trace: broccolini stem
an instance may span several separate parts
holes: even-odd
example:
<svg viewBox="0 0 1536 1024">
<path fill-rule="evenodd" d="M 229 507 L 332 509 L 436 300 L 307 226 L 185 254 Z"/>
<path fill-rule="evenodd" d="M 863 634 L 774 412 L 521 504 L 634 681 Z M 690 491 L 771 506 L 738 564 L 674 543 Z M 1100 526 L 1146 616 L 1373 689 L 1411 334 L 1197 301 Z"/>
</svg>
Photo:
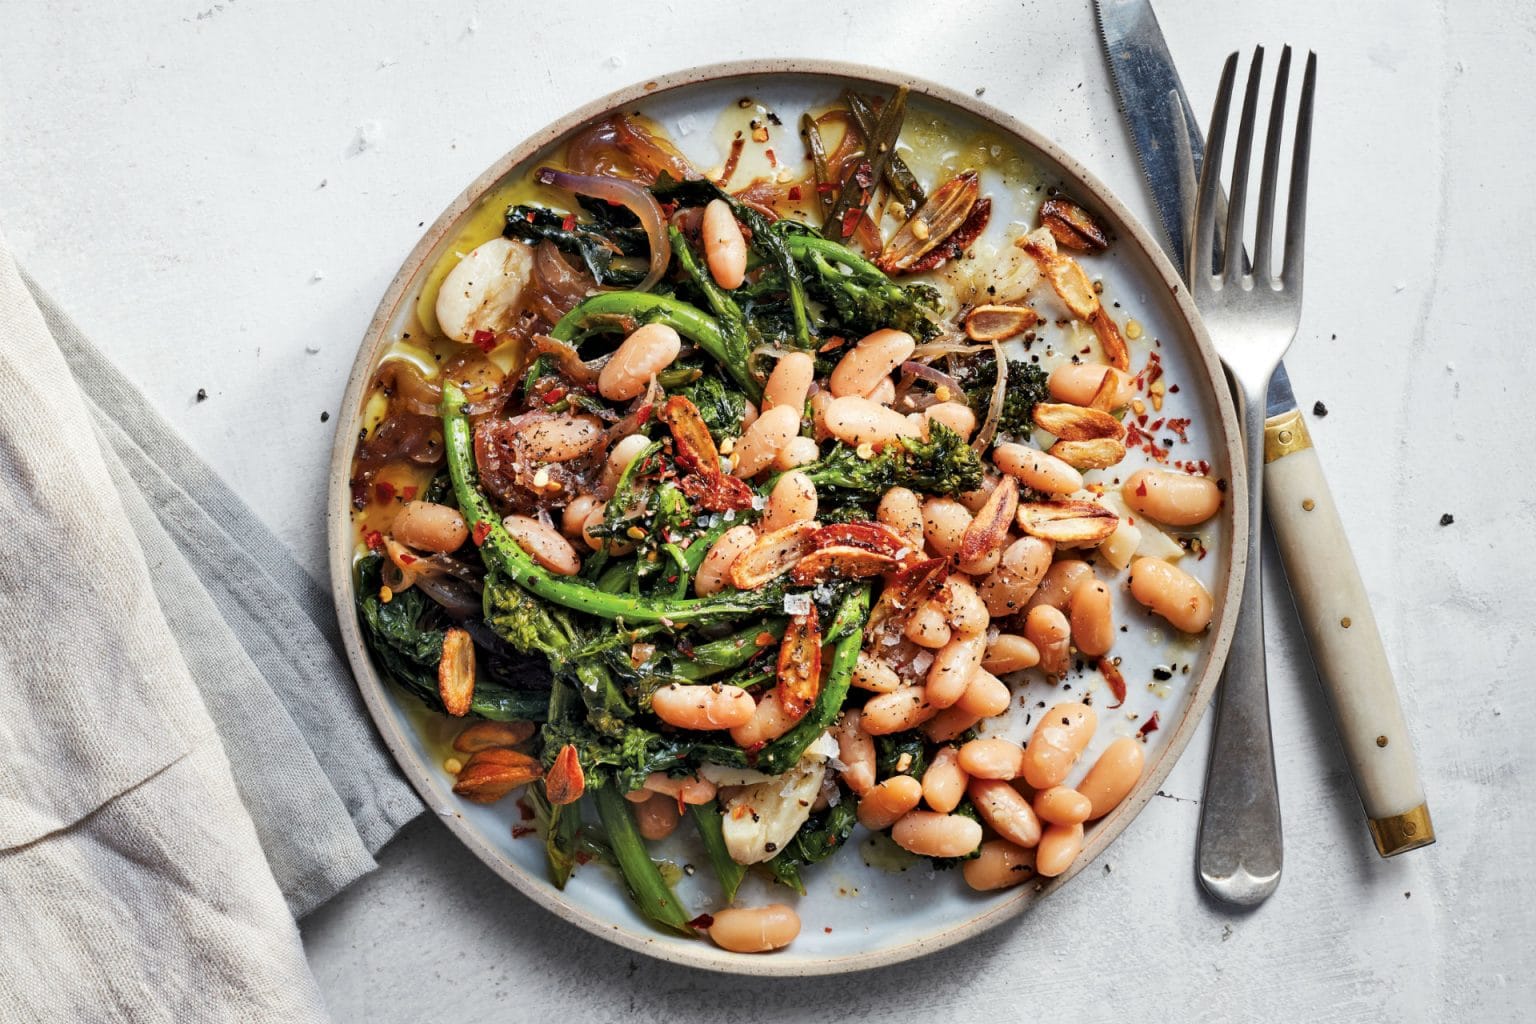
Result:
<svg viewBox="0 0 1536 1024">
<path fill-rule="evenodd" d="M 635 902 L 641 912 L 666 930 L 690 938 L 696 937 L 683 906 L 662 877 L 656 865 L 651 859 L 626 800 L 611 783 L 597 786 L 593 792 L 599 817 L 607 834 L 614 857 Z"/>
<path fill-rule="evenodd" d="M 694 822 L 723 891 L 724 901 L 728 904 L 734 901 L 739 886 L 745 875 L 746 868 L 731 857 L 725 843 L 720 809 L 714 800 L 704 804 L 689 805 L 688 812 Z"/>
<path fill-rule="evenodd" d="M 787 626 L 787 619 L 773 618 L 747 627 L 733 634 L 695 646 L 688 653 L 687 660 L 680 660 L 673 667 L 672 674 L 681 679 L 696 681 L 704 680 L 747 663 L 763 649 L 758 640 L 766 635 L 773 643 L 781 638 Z"/>
<path fill-rule="evenodd" d="M 853 670 L 861 647 L 863 626 L 869 614 L 871 589 L 866 585 L 854 591 L 842 602 L 827 634 L 828 640 L 834 643 L 834 651 L 816 702 L 811 709 L 788 733 L 766 745 L 758 754 L 754 767 L 770 775 L 782 774 L 798 762 L 808 746 L 828 729 L 839 714 L 850 687 Z"/>
<path fill-rule="evenodd" d="M 677 625 L 708 621 L 719 621 L 762 612 L 783 600 L 779 592 L 770 586 L 754 591 L 726 590 L 710 597 L 679 600 L 606 593 L 584 579 L 554 575 L 536 563 L 507 532 L 479 487 L 469 423 L 464 413 L 465 395 L 453 382 L 444 382 L 441 407 L 447 460 L 459 506 L 474 537 L 480 540 L 480 550 L 488 569 L 498 570 L 536 596 L 568 608 L 607 619 L 621 619 L 631 623 L 654 622 Z"/>
<path fill-rule="evenodd" d="M 754 402 L 761 399 L 762 384 L 753 378 L 748 365 L 751 345 L 748 339 L 745 315 L 734 299 L 716 284 L 708 271 L 701 267 L 688 242 L 676 227 L 668 229 L 672 249 L 679 266 L 697 288 L 703 292 L 715 314 L 725 356 L 710 351 Z"/>
</svg>

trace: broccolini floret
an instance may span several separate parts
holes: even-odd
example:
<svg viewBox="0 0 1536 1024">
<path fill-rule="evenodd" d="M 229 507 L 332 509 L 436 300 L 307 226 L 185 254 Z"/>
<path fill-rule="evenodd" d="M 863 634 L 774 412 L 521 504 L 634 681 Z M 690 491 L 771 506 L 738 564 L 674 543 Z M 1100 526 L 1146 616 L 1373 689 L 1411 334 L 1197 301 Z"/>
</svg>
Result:
<svg viewBox="0 0 1536 1024">
<path fill-rule="evenodd" d="M 1009 359 L 1007 363 L 1008 372 L 1005 398 L 997 429 L 999 436 L 1026 437 L 1033 429 L 1032 412 L 1036 404 L 1048 399 L 1047 375 L 1037 364 Z M 990 352 L 967 358 L 953 374 L 961 383 L 968 402 L 980 422 L 987 415 L 997 382 L 997 366 L 995 358 Z"/>
<path fill-rule="evenodd" d="M 937 421 L 930 424 L 930 438 L 904 437 L 887 444 L 870 458 L 864 459 L 850 446 L 839 444 L 821 459 L 800 468 L 817 486 L 857 492 L 877 500 L 893 487 L 904 487 L 929 494 L 950 495 L 974 490 L 981 485 L 983 470 L 980 459 L 959 434 Z"/>
</svg>

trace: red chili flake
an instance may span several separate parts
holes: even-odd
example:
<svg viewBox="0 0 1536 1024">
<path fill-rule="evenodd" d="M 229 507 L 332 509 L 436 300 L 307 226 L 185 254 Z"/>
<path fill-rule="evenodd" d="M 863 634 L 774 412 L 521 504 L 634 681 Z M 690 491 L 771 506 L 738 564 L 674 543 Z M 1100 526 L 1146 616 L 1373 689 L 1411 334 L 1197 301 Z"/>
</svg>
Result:
<svg viewBox="0 0 1536 1024">
<path fill-rule="evenodd" d="M 1147 490 L 1144 479 L 1142 482 L 1139 482 L 1135 492 L 1139 496 L 1147 496 Z"/>
<path fill-rule="evenodd" d="M 473 344 L 484 352 L 488 353 L 494 349 L 496 344 L 496 338 L 495 333 L 489 330 L 481 329 L 475 331 L 472 336 Z"/>
<path fill-rule="evenodd" d="M 1178 435 L 1181 442 L 1188 443 L 1187 432 L 1187 428 L 1191 425 L 1192 420 L 1188 418 L 1169 418 L 1167 421 L 1167 427 Z"/>
<path fill-rule="evenodd" d="M 403 552 L 399 554 L 399 562 L 405 565 L 413 564 L 417 559 L 417 557 Z"/>
<path fill-rule="evenodd" d="M 842 237 L 847 238 L 852 236 L 864 214 L 862 210 L 854 209 L 850 209 L 843 216 L 841 224 Z"/>
<path fill-rule="evenodd" d="M 772 633 L 765 631 L 758 634 L 755 639 L 755 642 L 758 647 L 766 647 L 775 643 L 775 638 Z"/>
<path fill-rule="evenodd" d="M 714 922 L 714 918 L 709 913 L 702 913 L 686 923 L 690 926 L 697 929 L 706 930 L 712 926 Z"/>
<path fill-rule="evenodd" d="M 383 534 L 380 531 L 374 530 L 368 532 L 365 536 L 365 541 L 367 546 L 370 550 L 377 551 L 383 548 L 384 542 Z"/>
<path fill-rule="evenodd" d="M 537 832 L 534 827 L 523 825 L 514 825 L 510 831 L 514 839 L 520 838 Z"/>
<path fill-rule="evenodd" d="M 1202 474 L 1208 475 L 1211 467 L 1207 460 L 1202 459 L 1199 463 L 1199 469 Z"/>
<path fill-rule="evenodd" d="M 831 934 L 833 931 L 832 927 L 826 926 L 824 929 L 824 933 Z"/>
<path fill-rule="evenodd" d="M 773 148 L 768 148 L 764 151 L 770 165 L 770 166 L 777 167 L 777 160 Z"/>
<path fill-rule="evenodd" d="M 524 215 L 527 223 L 535 223 L 535 216 L 534 211 L 530 210 Z"/>
<path fill-rule="evenodd" d="M 1096 666 L 1104 678 L 1112 694 L 1116 698 L 1116 703 L 1109 706 L 1111 709 L 1120 707 L 1124 704 L 1127 692 L 1126 682 L 1118 668 L 1110 658 L 1100 656 L 1097 660 Z"/>
<path fill-rule="evenodd" d="M 816 185 L 816 191 L 822 195 L 828 195 L 834 193 L 836 186 L 830 182 L 821 182 Z"/>
<path fill-rule="evenodd" d="M 552 405 L 557 403 L 567 395 L 568 389 L 564 387 L 555 387 L 544 393 L 543 400 L 546 405 Z"/>
<path fill-rule="evenodd" d="M 1159 418 L 1146 426 L 1149 433 L 1156 430 L 1161 429 L 1165 422 L 1164 418 Z"/>
<path fill-rule="evenodd" d="M 532 807 L 527 803 L 525 799 L 520 798 L 515 803 L 522 821 L 529 821 L 535 819 L 535 813 Z"/>
<path fill-rule="evenodd" d="M 375 484 L 375 495 L 378 501 L 385 502 L 393 500 L 396 494 L 396 490 L 393 484 L 387 481 L 380 481 Z"/>
<path fill-rule="evenodd" d="M 585 851 L 578 851 L 574 858 L 577 864 L 584 866 L 590 862 L 592 858 L 591 854 Z"/>
<path fill-rule="evenodd" d="M 654 403 L 645 403 L 636 412 L 637 421 L 636 419 L 637 426 L 643 425 L 648 421 L 652 414 L 654 407 Z"/>
<path fill-rule="evenodd" d="M 561 225 L 563 231 L 569 232 L 574 228 L 576 221 L 574 214 L 567 214 L 563 219 Z"/>
<path fill-rule="evenodd" d="M 402 498 L 406 501 L 410 501 L 415 499 L 418 493 L 418 486 L 411 485 L 404 488 L 401 492 Z"/>
<path fill-rule="evenodd" d="M 487 521 L 483 520 L 475 524 L 472 535 L 474 543 L 478 546 L 483 545 L 492 528 L 491 524 Z"/>
<path fill-rule="evenodd" d="M 1168 393 L 1173 394 L 1179 393 L 1180 389 L 1178 384 L 1173 384 L 1169 385 L 1167 389 Z"/>
<path fill-rule="evenodd" d="M 801 201 L 802 195 L 802 191 L 800 186 L 791 186 L 788 190 L 787 195 L 789 200 L 793 202 Z"/>
<path fill-rule="evenodd" d="M 1159 726 L 1159 712 L 1155 711 L 1138 730 L 1138 736 L 1143 737 L 1158 730 Z"/>
</svg>

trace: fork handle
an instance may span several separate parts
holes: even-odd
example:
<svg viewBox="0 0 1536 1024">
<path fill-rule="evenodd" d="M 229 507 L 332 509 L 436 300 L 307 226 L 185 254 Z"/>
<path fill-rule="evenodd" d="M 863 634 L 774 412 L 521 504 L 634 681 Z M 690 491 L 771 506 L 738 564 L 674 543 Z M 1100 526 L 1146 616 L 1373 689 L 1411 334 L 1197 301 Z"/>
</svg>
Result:
<svg viewBox="0 0 1536 1024">
<path fill-rule="evenodd" d="M 1432 843 L 1435 837 L 1403 712 L 1380 635 L 1336 508 L 1300 412 L 1294 410 L 1268 419 L 1265 432 L 1266 509 L 1318 674 L 1332 706 L 1335 722 L 1378 852 L 1385 858 Z"/>
<path fill-rule="evenodd" d="M 1233 637 L 1220 682 L 1211 752 L 1202 804 L 1197 859 L 1201 884 L 1212 896 L 1229 903 L 1250 906 L 1265 900 L 1279 884 L 1283 863 L 1283 842 L 1268 701 L 1263 614 L 1261 541 L 1263 475 L 1250 468 L 1246 483 L 1248 531 L 1245 576 Z M 1263 448 L 1263 388 L 1239 390 L 1247 467 L 1260 467 Z"/>
</svg>

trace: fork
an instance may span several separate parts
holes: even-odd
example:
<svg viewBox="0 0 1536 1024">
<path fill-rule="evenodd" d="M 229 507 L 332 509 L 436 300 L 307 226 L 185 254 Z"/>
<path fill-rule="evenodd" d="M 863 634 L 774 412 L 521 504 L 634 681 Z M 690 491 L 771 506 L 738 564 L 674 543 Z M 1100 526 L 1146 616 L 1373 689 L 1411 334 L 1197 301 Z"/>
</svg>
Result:
<svg viewBox="0 0 1536 1024">
<path fill-rule="evenodd" d="M 1262 165 L 1251 273 L 1245 271 L 1244 223 L 1250 161 L 1263 62 L 1263 47 L 1255 48 L 1244 96 L 1223 231 L 1218 229 L 1222 159 L 1239 54 L 1234 52 L 1225 63 L 1212 116 L 1195 208 L 1188 278 L 1193 298 L 1232 381 L 1240 406 L 1249 499 L 1246 572 L 1235 632 L 1223 674 L 1201 818 L 1198 860 L 1201 883 L 1212 896 L 1230 903 L 1253 906 L 1268 897 L 1279 883 L 1284 855 L 1268 704 L 1261 581 L 1265 400 L 1270 379 L 1296 333 L 1301 310 L 1305 203 L 1316 65 L 1315 53 L 1308 55 L 1297 116 L 1280 274 L 1274 276 L 1272 262 L 1276 189 L 1292 50 L 1284 47 L 1276 74 Z"/>
</svg>

